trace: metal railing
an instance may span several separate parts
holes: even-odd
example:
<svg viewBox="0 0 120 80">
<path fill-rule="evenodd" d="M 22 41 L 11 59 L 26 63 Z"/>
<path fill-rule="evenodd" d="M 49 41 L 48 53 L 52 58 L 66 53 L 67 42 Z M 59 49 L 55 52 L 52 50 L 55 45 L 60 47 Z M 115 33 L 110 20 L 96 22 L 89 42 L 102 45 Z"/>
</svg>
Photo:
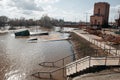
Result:
<svg viewBox="0 0 120 80">
<path fill-rule="evenodd" d="M 51 71 L 45 72 L 38 72 L 34 74 L 32 74 L 32 75 L 41 79 L 56 79 L 54 74 L 58 71 L 61 71 L 62 73 L 61 77 L 63 78 L 60 80 L 66 80 L 67 78 L 67 76 L 72 75 L 76 73 L 91 67 L 98 66 L 104 66 L 102 65 L 107 66 L 120 66 L 120 57 L 113 57 L 115 56 L 112 57 L 108 56 L 110 57 L 106 56 L 105 57 L 103 56 L 104 57 L 100 56 L 102 57 L 96 56 L 88 56 L 84 58 L 82 58 L 76 61 L 69 64 L 67 64 L 67 65 L 57 69 Z M 43 77 L 44 74 L 48 76 Z M 109 62 L 113 61 L 113 63 L 111 63 Z M 101 63 L 97 63 L 97 61 L 99 62 Z"/>
<path fill-rule="evenodd" d="M 103 57 L 101 57 L 97 56 L 99 57 L 96 56 L 92 57 L 88 56 L 84 58 L 76 61 L 67 65 L 66 66 L 66 72 L 67 76 L 68 76 L 81 71 L 91 67 L 98 66 L 120 66 L 120 57 L 119 56 L 117 57 L 111 56 L 113 57 L 107 57 L 109 56 Z"/>
<path fill-rule="evenodd" d="M 54 79 L 55 76 L 54 75 L 57 75 L 53 73 L 60 72 L 61 71 L 63 76 L 61 76 L 63 79 L 60 80 L 66 80 L 67 76 L 65 73 L 67 73 L 66 71 L 68 70 L 70 70 L 69 66 L 70 67 L 70 64 L 71 64 L 72 67 L 72 64 L 75 64 L 76 65 L 76 70 L 73 71 L 77 71 L 73 73 L 75 73 L 78 72 L 77 68 L 79 68 L 79 67 L 77 67 L 77 65 L 79 65 L 80 63 L 85 63 L 86 61 L 89 61 L 87 64 L 89 64 L 89 66 L 87 66 L 89 68 L 91 64 L 91 60 L 95 60 L 89 56 L 89 57 L 88 56 L 84 58 L 81 58 L 81 59 L 77 58 L 78 56 L 77 56 L 78 54 L 73 54 L 52 62 L 44 62 L 38 65 L 41 65 L 41 66 L 46 66 L 46 67 L 57 67 L 58 68 L 51 71 L 47 71 L 47 72 L 37 72 L 37 73 L 33 74 L 33 76 L 37 77 L 38 76 L 38 78 L 40 78 L 40 79 L 46 79 L 47 78 L 47 79 Z M 108 52 L 116 49 L 104 49 L 105 52 L 107 51 Z M 72 61 L 68 61 L 67 63 L 64 62 L 67 60 L 67 58 L 73 58 L 73 59 L 71 59 Z M 103 50 L 103 49 L 94 49 L 97 55 L 98 54 L 98 50 Z M 57 63 L 61 62 L 62 65 L 60 66 L 57 65 Z M 45 74 L 47 76 L 43 77 L 44 75 Z M 108 57 L 104 57 L 104 58 L 108 58 Z M 64 65 L 68 64 L 67 66 Z M 101 59 L 101 62 L 103 59 Z M 73 63 L 70 63 L 70 62 L 73 62 Z M 97 58 L 97 56 L 95 56 Z M 100 56 L 98 56 L 100 58 Z M 101 58 L 103 58 L 102 56 Z M 104 59 L 105 61 L 106 59 Z M 73 61 L 75 61 L 74 63 Z M 68 64 L 69 62 L 70 64 Z M 67 69 L 68 67 L 69 69 Z M 107 53 L 110 54 L 110 53 Z M 60 74 L 58 73 L 58 74 Z M 39 77 L 39 76 L 41 76 Z M 107 56 L 107 55 L 106 55 Z M 79 59 L 79 60 L 78 59 Z M 100 59 L 99 60 L 100 60 Z M 77 64 L 78 63 L 78 64 Z M 60 75 L 59 75 L 60 76 Z M 54 76 L 54 77 L 53 76 Z"/>
<path fill-rule="evenodd" d="M 88 41 L 93 44 L 101 48 L 102 49 L 106 49 L 104 50 L 108 49 L 110 54 L 114 55 L 115 56 L 120 56 L 120 50 L 113 48 L 110 44 L 110 46 L 106 44 L 104 43 L 106 42 L 101 42 L 96 40 L 92 38 L 87 34 L 88 35 L 79 34 L 81 33 L 73 32 L 75 33 L 79 36 L 80 36 Z"/>
<path fill-rule="evenodd" d="M 49 67 L 59 67 L 63 66 L 67 63 L 72 62 L 78 59 L 77 56 L 79 54 L 73 53 L 75 54 L 72 54 L 60 59 L 52 62 L 43 62 L 39 64 L 40 66 Z M 59 63 L 60 61 L 62 65 L 60 66 L 55 65 L 58 63 Z M 69 61 L 66 60 L 69 59 Z"/>
<path fill-rule="evenodd" d="M 108 51 L 107 52 L 115 56 L 120 56 L 120 50 L 116 48 L 113 48 L 111 44 L 109 45 L 106 44 L 102 42 L 97 41 L 93 39 L 89 39 L 92 44 L 93 42 L 93 44 L 98 46 L 99 47 L 104 50 L 110 50 Z"/>
<path fill-rule="evenodd" d="M 78 58 L 78 54 L 75 53 L 60 59 L 52 62 L 43 62 L 39 64 L 41 66 L 44 66 L 44 67 L 57 67 L 59 68 L 66 65 L 65 64 L 68 64 L 69 62 L 72 62 L 80 58 Z M 108 55 L 108 54 L 111 54 L 111 52 L 117 55 L 116 56 L 120 56 L 118 55 L 118 50 L 117 49 L 112 49 L 113 48 L 105 49 L 105 48 L 104 49 L 94 49 L 95 53 L 94 55 L 97 55 L 98 54 L 99 50 L 103 50 L 104 53 L 106 53 L 106 54 L 103 55 Z M 61 63 L 57 65 L 57 63 Z M 66 60 L 69 59 L 69 61 Z M 106 53 L 107 52 L 107 53 Z M 70 60 L 71 59 L 71 60 Z M 61 64 L 61 65 L 60 64 Z"/>
</svg>

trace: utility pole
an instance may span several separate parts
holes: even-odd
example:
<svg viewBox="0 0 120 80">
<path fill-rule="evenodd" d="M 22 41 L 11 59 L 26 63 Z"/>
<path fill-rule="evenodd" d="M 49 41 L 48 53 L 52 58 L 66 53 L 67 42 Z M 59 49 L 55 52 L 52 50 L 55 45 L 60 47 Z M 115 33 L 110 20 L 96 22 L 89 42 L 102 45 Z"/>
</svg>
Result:
<svg viewBox="0 0 120 80">
<path fill-rule="evenodd" d="M 120 6 L 118 10 L 119 18 L 117 19 L 120 19 Z"/>
<path fill-rule="evenodd" d="M 87 12 L 85 13 L 86 15 L 86 25 L 87 27 L 88 18 L 88 14 L 91 14 Z"/>
</svg>

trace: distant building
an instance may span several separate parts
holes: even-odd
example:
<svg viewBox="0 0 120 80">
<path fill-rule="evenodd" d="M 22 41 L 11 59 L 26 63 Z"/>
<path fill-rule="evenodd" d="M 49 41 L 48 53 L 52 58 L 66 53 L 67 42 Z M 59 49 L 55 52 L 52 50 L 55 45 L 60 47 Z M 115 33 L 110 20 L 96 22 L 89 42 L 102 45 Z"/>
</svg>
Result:
<svg viewBox="0 0 120 80">
<path fill-rule="evenodd" d="M 119 26 L 120 26 L 120 18 L 118 19 L 116 19 L 116 25 Z"/>
<path fill-rule="evenodd" d="M 90 22 L 92 26 L 101 26 L 108 25 L 109 14 L 109 10 L 110 4 L 106 2 L 97 2 L 99 3 L 95 3 L 94 6 L 94 13 L 90 18 Z"/>
<path fill-rule="evenodd" d="M 120 12 L 119 14 L 119 18 L 114 21 L 116 21 L 116 25 L 119 26 L 120 26 Z"/>
</svg>

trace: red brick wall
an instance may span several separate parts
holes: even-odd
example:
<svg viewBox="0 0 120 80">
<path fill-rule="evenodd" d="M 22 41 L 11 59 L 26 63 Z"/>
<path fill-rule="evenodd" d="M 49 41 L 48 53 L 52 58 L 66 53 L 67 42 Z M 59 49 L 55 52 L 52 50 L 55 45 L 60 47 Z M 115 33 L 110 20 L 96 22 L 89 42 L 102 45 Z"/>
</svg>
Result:
<svg viewBox="0 0 120 80">
<path fill-rule="evenodd" d="M 94 8 L 94 12 L 93 17 L 92 15 L 90 20 L 91 24 L 95 24 L 96 20 L 95 22 L 96 19 L 98 24 L 99 21 L 100 25 L 107 24 L 108 24 L 109 14 L 109 9 L 110 5 L 108 3 L 104 2 L 97 2 L 99 3 L 95 3 Z"/>
</svg>

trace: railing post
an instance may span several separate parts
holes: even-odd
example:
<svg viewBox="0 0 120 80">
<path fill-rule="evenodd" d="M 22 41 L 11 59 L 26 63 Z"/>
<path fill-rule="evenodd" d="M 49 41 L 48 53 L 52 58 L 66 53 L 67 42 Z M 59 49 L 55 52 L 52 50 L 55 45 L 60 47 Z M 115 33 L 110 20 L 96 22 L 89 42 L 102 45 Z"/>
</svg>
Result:
<svg viewBox="0 0 120 80">
<path fill-rule="evenodd" d="M 98 45 L 98 41 L 96 39 L 97 43 L 97 47 Z"/>
<path fill-rule="evenodd" d="M 105 66 L 107 63 L 107 55 L 105 58 Z"/>
<path fill-rule="evenodd" d="M 105 42 L 104 44 L 104 52 L 105 50 Z"/>
<path fill-rule="evenodd" d="M 41 76 L 39 72 L 38 73 L 39 78 L 41 78 Z"/>
<path fill-rule="evenodd" d="M 99 42 L 99 46 L 101 49 L 101 42 Z"/>
<path fill-rule="evenodd" d="M 95 39 L 94 41 L 94 46 L 95 44 Z"/>
<path fill-rule="evenodd" d="M 117 55 L 117 47 L 116 49 L 116 57 Z"/>
<path fill-rule="evenodd" d="M 64 65 L 64 57 L 63 59 L 63 67 Z"/>
<path fill-rule="evenodd" d="M 99 55 L 97 54 L 98 50 L 96 48 L 95 51 L 97 57 Z"/>
<path fill-rule="evenodd" d="M 89 68 L 91 65 L 91 55 L 89 58 Z"/>
<path fill-rule="evenodd" d="M 52 75 L 50 71 L 50 79 L 52 79 Z"/>
<path fill-rule="evenodd" d="M 72 57 L 73 61 L 77 60 L 76 59 L 75 53 L 71 55 L 73 56 Z"/>
<path fill-rule="evenodd" d="M 63 69 L 63 79 L 64 77 L 64 67 Z"/>
<path fill-rule="evenodd" d="M 118 65 L 120 65 L 120 57 L 119 55 L 119 60 Z"/>
<path fill-rule="evenodd" d="M 110 50 L 109 55 L 110 53 L 112 48 L 111 47 L 112 45 L 110 43 Z"/>
<path fill-rule="evenodd" d="M 76 74 L 77 72 L 77 62 L 75 63 L 76 65 Z"/>
<path fill-rule="evenodd" d="M 66 71 L 67 70 L 65 66 L 64 68 L 64 71 L 65 75 L 64 73 L 65 80 L 67 80 L 67 76 Z"/>
<path fill-rule="evenodd" d="M 109 50 L 108 54 L 110 54 L 110 47 Z"/>
</svg>

